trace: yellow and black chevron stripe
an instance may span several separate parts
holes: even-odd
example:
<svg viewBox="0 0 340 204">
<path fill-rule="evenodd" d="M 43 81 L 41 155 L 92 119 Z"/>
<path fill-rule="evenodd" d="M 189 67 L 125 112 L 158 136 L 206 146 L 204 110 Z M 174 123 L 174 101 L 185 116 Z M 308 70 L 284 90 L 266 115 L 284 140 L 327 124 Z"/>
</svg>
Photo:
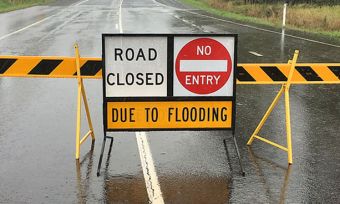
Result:
<svg viewBox="0 0 340 204">
<path fill-rule="evenodd" d="M 6 56 L 0 56 L 0 76 L 13 77 L 40 77 L 63 78 L 72 78 L 77 77 L 77 73 L 76 69 L 75 58 L 69 57 L 54 57 L 24 56 L 20 57 Z M 98 78 L 98 79 L 102 77 L 102 63 L 100 58 L 80 58 L 80 71 L 83 78 Z"/>
<path fill-rule="evenodd" d="M 281 84 L 286 82 L 289 72 L 291 65 L 289 64 L 238 64 L 237 71 L 237 84 Z M 293 74 L 291 82 L 294 84 L 311 84 L 334 83 L 340 83 L 340 63 L 305 63 L 301 64 L 296 64 Z"/>
<path fill-rule="evenodd" d="M 18 57 L 14 56 L 0 56 L 0 77 L 40 77 L 63 78 L 73 78 L 77 77 L 75 58 L 73 57 L 53 57 L 31 56 L 22 56 Z M 237 69 L 237 84 L 281 84 L 286 82 L 290 68 L 290 64 L 238 64 Z M 292 84 L 309 84 L 336 83 L 340 83 L 340 63 L 300 63 L 296 65 L 292 80 Z M 81 78 L 93 78 L 100 79 L 102 76 L 102 58 L 80 58 L 81 74 Z"/>
</svg>

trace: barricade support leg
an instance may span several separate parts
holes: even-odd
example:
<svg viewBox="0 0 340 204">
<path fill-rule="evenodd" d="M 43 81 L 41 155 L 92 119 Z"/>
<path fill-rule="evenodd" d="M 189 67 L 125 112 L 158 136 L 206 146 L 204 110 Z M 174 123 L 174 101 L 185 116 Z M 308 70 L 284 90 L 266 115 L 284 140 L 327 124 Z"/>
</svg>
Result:
<svg viewBox="0 0 340 204">
<path fill-rule="evenodd" d="M 292 148 L 292 144 L 291 125 L 290 110 L 289 91 L 293 74 L 295 70 L 295 66 L 298 58 L 299 52 L 300 51 L 296 50 L 293 59 L 288 61 L 288 63 L 292 65 L 288 73 L 287 82 L 283 84 L 280 90 L 276 96 L 257 127 L 254 132 L 249 139 L 247 143 L 247 145 L 251 145 L 253 142 L 255 138 L 260 140 L 266 143 L 281 149 L 285 151 L 287 151 L 287 156 L 288 164 L 292 164 L 293 162 Z M 271 113 L 276 106 L 283 93 L 284 93 L 285 103 L 285 111 L 286 133 L 287 147 L 284 147 L 276 143 L 264 138 L 260 137 L 258 134 Z"/>
<path fill-rule="evenodd" d="M 286 120 L 286 126 L 287 142 L 287 146 L 288 160 L 288 164 L 292 164 L 293 163 L 292 154 L 292 147 L 291 132 L 291 128 L 290 111 L 289 93 L 289 90 L 286 86 L 285 93 L 285 102 Z"/>
<path fill-rule="evenodd" d="M 77 122 L 76 137 L 76 159 L 78 160 L 80 156 L 80 147 L 83 142 L 91 135 L 92 139 L 92 144 L 94 143 L 95 139 L 95 137 L 93 129 L 91 117 L 88 105 L 87 100 L 86 94 L 82 78 L 81 79 L 80 64 L 80 58 L 79 49 L 77 44 L 75 44 L 75 59 L 77 71 L 77 82 L 78 87 L 77 104 L 77 119 L 76 124 Z M 81 129 L 81 98 L 83 98 L 83 100 L 85 108 L 86 116 L 90 130 L 85 135 L 82 139 L 80 139 Z"/>
</svg>

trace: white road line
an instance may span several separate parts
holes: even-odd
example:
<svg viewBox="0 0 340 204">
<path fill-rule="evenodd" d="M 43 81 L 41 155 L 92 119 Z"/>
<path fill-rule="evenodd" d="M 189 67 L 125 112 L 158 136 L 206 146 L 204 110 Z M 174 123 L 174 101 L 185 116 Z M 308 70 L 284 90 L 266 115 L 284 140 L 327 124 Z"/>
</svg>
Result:
<svg viewBox="0 0 340 204">
<path fill-rule="evenodd" d="M 249 53 L 259 57 L 262 57 L 263 55 L 253 51 L 249 51 Z"/>
<path fill-rule="evenodd" d="M 23 31 L 27 29 L 43 22 L 55 16 L 57 14 L 53 14 L 55 15 L 52 15 L 41 20 L 29 25 L 25 27 L 15 31 L 7 34 L 3 36 L 0 37 L 0 41 L 6 38 L 16 34 Z"/>
<path fill-rule="evenodd" d="M 165 7 L 171 8 L 172 9 L 181 10 L 181 11 L 204 17 L 209 18 L 220 21 L 225 22 L 236 25 L 244 27 L 246 27 L 262 31 L 267 32 L 283 35 L 281 34 L 283 33 L 275 31 L 261 28 L 258 27 L 245 24 L 239 23 L 232 21 L 219 18 L 207 15 L 194 12 L 192 10 L 186 9 L 179 9 L 175 7 L 169 6 L 158 2 L 154 0 L 153 1 L 157 4 L 162 5 Z M 285 34 L 285 36 L 287 36 L 293 38 L 307 41 L 315 43 L 329 46 L 333 47 L 340 48 L 340 45 L 337 45 L 324 42 L 310 39 L 293 35 L 289 34 Z"/>
<path fill-rule="evenodd" d="M 164 201 L 160 187 L 160 186 L 155 168 L 152 156 L 148 142 L 145 132 L 136 132 L 136 138 L 138 146 L 140 158 L 142 166 L 146 187 L 149 199 L 150 202 L 154 204 L 164 204 Z"/>
<path fill-rule="evenodd" d="M 147 138 L 147 136 L 145 132 L 135 132 L 136 136 L 137 144 L 139 152 L 142 168 L 143 173 L 146 187 L 149 200 L 152 204 L 164 204 L 164 200 L 162 194 L 159 182 L 153 160 L 152 155 L 149 144 Z M 119 8 L 119 32 L 123 34 L 122 17 L 122 8 L 123 0 L 121 0 Z"/>
<path fill-rule="evenodd" d="M 0 37 L 0 41 L 11 36 L 16 34 L 25 30 L 41 23 L 53 17 L 58 15 L 64 11 L 64 9 L 62 10 L 61 11 L 57 13 L 42 19 L 38 21 L 27 26 L 12 32 Z M 81 4 L 88 1 L 89 0 L 86 0 L 79 2 L 75 4 L 73 4 L 69 6 L 68 7 L 80 5 Z"/>
<path fill-rule="evenodd" d="M 123 0 L 121 0 L 119 8 L 119 32 L 122 33 L 123 33 L 122 20 L 122 8 Z"/>
<path fill-rule="evenodd" d="M 77 6 L 86 2 L 90 0 L 83 0 L 85 1 L 77 2 L 76 3 L 69 5 L 72 6 Z"/>
<path fill-rule="evenodd" d="M 204 29 L 193 23 L 192 23 L 189 21 L 185 19 L 183 19 L 176 15 L 172 15 L 175 16 L 173 17 L 184 22 L 185 23 L 186 23 L 198 29 L 199 30 L 200 30 L 206 33 L 210 33 L 210 32 Z"/>
</svg>

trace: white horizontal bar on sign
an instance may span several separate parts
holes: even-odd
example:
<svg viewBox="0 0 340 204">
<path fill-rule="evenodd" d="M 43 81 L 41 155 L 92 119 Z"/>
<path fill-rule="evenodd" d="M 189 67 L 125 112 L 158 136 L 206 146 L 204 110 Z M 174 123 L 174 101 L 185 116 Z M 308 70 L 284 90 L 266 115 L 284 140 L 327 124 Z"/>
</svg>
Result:
<svg viewBox="0 0 340 204">
<path fill-rule="evenodd" d="M 226 60 L 180 60 L 180 71 L 187 72 L 226 72 L 227 70 L 227 65 L 228 61 Z"/>
</svg>

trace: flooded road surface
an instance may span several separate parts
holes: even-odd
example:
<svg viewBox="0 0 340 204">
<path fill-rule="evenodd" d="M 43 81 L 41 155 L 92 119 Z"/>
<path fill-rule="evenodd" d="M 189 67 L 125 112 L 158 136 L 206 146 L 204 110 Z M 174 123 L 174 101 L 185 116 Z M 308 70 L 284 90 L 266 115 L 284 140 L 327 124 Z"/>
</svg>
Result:
<svg viewBox="0 0 340 204">
<path fill-rule="evenodd" d="M 338 148 L 340 144 L 340 85 L 293 85 L 290 92 L 293 145 L 293 166 L 288 166 L 285 152 L 256 140 L 250 149 L 245 144 L 278 91 L 280 87 L 264 85 L 238 85 L 237 90 L 237 108 L 236 133 L 246 174 L 246 178 L 240 175 L 231 133 L 227 131 L 204 131 L 150 132 L 146 133 L 162 199 L 167 203 L 339 203 L 340 152 Z M 134 132 L 109 133 L 115 138 L 110 155 L 106 150 L 100 178 L 95 175 L 103 136 L 102 121 L 102 80 L 84 80 L 97 139 L 92 149 L 90 140 L 82 144 L 80 162 L 75 162 L 76 103 L 77 83 L 76 79 L 44 79 L 0 78 L 0 161 L 0 203 L 148 203 L 153 190 L 146 183 L 140 156 L 141 151 Z M 82 56 L 101 57 L 101 33 L 153 33 L 239 33 L 238 62 L 288 62 L 296 48 L 300 50 L 299 62 L 340 62 L 340 45 L 329 41 L 302 39 L 303 35 L 293 36 L 233 23 L 185 6 L 175 1 L 131 0 L 89 0 L 76 2 L 63 1 L 49 6 L 34 7 L 0 15 L 3 25 L 0 29 L 0 55 L 35 55 L 74 56 L 73 43 L 78 42 Z M 286 146 L 284 105 L 281 100 L 259 135 Z M 87 133 L 85 118 L 83 124 L 83 134 Z M 223 139 L 227 139 L 227 152 L 224 147 Z"/>
</svg>

